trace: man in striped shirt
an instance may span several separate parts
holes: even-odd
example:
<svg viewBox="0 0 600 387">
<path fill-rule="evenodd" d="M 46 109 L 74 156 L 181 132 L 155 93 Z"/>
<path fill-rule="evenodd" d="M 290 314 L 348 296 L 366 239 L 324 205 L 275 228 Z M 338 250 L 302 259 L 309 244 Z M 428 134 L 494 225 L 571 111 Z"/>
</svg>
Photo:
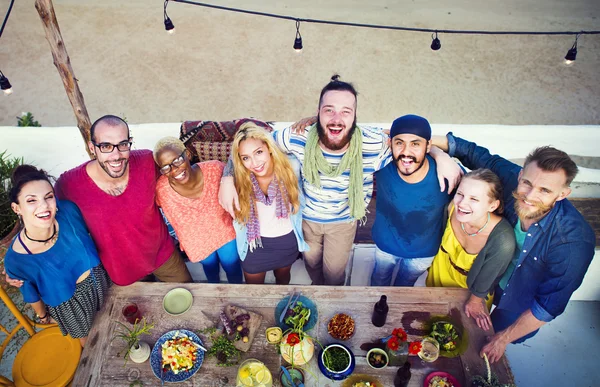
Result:
<svg viewBox="0 0 600 387">
<path fill-rule="evenodd" d="M 357 228 L 357 220 L 364 220 L 366 216 L 365 210 L 371 199 L 373 190 L 373 173 L 391 162 L 391 153 L 387 144 L 387 135 L 382 130 L 356 125 L 357 92 L 352 84 L 340 81 L 335 74 L 321 92 L 316 123 L 308 128 L 296 132 L 291 128 L 275 131 L 273 135 L 282 150 L 295 156 L 302 165 L 303 190 L 306 197 L 306 205 L 302 212 L 304 237 L 310 248 L 304 255 L 305 266 L 314 285 L 343 285 L 345 281 L 345 271 Z M 233 186 L 233 179 L 225 171 L 223 183 L 226 194 L 220 193 L 221 204 L 231 213 L 237 200 Z"/>
</svg>

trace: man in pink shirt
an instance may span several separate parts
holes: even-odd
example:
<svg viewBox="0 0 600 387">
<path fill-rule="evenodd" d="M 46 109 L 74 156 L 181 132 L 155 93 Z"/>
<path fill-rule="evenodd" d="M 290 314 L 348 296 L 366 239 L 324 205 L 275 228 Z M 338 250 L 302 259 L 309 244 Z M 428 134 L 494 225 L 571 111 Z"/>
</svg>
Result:
<svg viewBox="0 0 600 387">
<path fill-rule="evenodd" d="M 130 150 L 131 140 L 127 123 L 119 117 L 107 115 L 97 120 L 90 129 L 91 141 L 87 144 L 95 158 L 61 175 L 55 185 L 56 195 L 61 199 L 73 201 L 78 206 L 82 213 L 91 235 L 95 242 L 102 262 L 113 282 L 122 286 L 129 285 L 152 273 L 157 279 L 167 282 L 193 282 L 179 252 L 174 245 L 155 202 L 156 181 L 159 175 L 150 150 Z"/>
</svg>

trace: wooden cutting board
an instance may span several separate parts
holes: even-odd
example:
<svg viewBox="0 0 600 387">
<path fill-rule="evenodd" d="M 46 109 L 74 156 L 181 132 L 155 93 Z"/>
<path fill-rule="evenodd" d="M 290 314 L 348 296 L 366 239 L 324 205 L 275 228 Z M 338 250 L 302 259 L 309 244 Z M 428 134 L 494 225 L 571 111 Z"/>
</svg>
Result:
<svg viewBox="0 0 600 387">
<path fill-rule="evenodd" d="M 244 326 L 249 329 L 248 339 L 249 339 L 247 343 L 244 343 L 241 339 L 233 341 L 234 346 L 239 350 L 243 352 L 247 352 L 250 348 L 252 344 L 254 338 L 262 322 L 263 316 L 259 314 L 234 305 L 229 304 L 225 306 L 224 311 L 228 319 L 232 320 L 236 318 L 237 316 L 245 314 L 249 314 L 250 318 L 244 322 Z M 229 338 L 232 339 L 235 337 L 235 331 L 234 336 Z"/>
</svg>

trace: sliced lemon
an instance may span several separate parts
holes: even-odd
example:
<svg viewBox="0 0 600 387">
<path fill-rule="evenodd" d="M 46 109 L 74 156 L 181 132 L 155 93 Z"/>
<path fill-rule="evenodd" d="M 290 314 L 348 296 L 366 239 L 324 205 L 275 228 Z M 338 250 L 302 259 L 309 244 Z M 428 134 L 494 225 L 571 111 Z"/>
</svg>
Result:
<svg viewBox="0 0 600 387">
<path fill-rule="evenodd" d="M 247 376 L 249 377 L 243 378 L 241 380 L 243 385 L 246 386 L 252 386 L 254 385 L 254 381 L 252 377 L 251 376 Z"/>
<path fill-rule="evenodd" d="M 271 380 L 271 375 L 268 369 L 267 370 L 266 368 L 261 370 L 256 373 L 256 381 L 262 384 L 268 384 Z"/>
<path fill-rule="evenodd" d="M 239 371 L 239 378 L 242 379 L 248 379 L 246 378 L 250 377 L 250 370 L 248 368 L 244 368 Z"/>
</svg>

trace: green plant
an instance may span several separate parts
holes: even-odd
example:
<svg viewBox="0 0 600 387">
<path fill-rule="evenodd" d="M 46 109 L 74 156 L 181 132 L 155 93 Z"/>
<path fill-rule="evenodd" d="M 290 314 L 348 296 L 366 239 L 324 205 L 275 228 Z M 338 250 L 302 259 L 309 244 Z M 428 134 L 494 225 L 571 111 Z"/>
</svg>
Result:
<svg viewBox="0 0 600 387">
<path fill-rule="evenodd" d="M 124 324 L 118 321 L 114 321 L 120 325 L 121 330 L 116 330 L 112 339 L 111 342 L 117 339 L 121 339 L 126 345 L 126 350 L 123 356 L 125 360 L 125 365 L 131 350 L 138 347 L 141 335 L 148 335 L 154 327 L 154 323 L 147 323 L 147 322 L 144 316 L 141 321 L 136 321 L 131 328 Z M 120 352 L 118 355 L 120 356 Z"/>
<path fill-rule="evenodd" d="M 219 333 L 215 327 L 211 327 L 206 329 L 198 331 L 198 333 L 205 336 L 212 344 L 206 353 L 206 357 L 215 357 L 217 360 L 217 366 L 231 366 L 237 364 L 239 361 L 242 353 L 236 348 L 231 340 L 227 336 Z"/>
<path fill-rule="evenodd" d="M 12 209 L 9 196 L 10 189 L 12 188 L 11 179 L 11 175 L 16 167 L 23 164 L 23 159 L 12 157 L 6 151 L 0 152 L 0 240 L 9 234 L 10 234 L 18 220 L 17 216 Z"/>
<path fill-rule="evenodd" d="M 17 122 L 19 127 L 41 127 L 41 126 L 38 121 L 35 120 L 33 114 L 29 112 L 23 112 L 21 116 L 17 118 Z"/>
</svg>

